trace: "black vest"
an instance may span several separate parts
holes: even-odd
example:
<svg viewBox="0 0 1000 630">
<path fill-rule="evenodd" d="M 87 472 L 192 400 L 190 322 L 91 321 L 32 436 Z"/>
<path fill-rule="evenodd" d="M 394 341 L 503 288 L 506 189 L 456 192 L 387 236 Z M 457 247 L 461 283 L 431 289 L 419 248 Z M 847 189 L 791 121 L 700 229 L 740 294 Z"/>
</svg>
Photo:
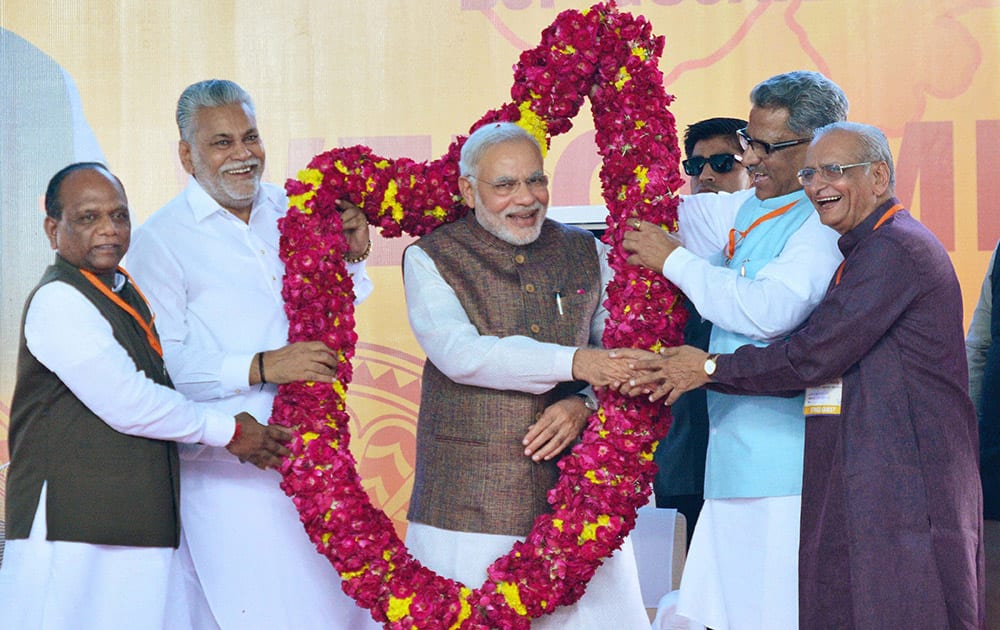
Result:
<svg viewBox="0 0 1000 630">
<path fill-rule="evenodd" d="M 28 538 L 43 482 L 47 484 L 47 539 L 138 547 L 176 547 L 179 540 L 179 470 L 176 443 L 127 435 L 113 429 L 94 414 L 49 370 L 31 354 L 24 341 L 23 318 L 9 435 L 11 459 L 6 495 L 7 539 Z M 39 287 L 54 281 L 63 281 L 82 293 L 110 323 L 116 340 L 130 355 L 139 370 L 158 384 L 173 387 L 160 356 L 153 350 L 139 324 L 86 280 L 77 268 L 58 257 L 28 299 L 28 305 Z M 148 307 L 129 282 L 118 295 L 149 322 L 150 318 Z"/>
</svg>

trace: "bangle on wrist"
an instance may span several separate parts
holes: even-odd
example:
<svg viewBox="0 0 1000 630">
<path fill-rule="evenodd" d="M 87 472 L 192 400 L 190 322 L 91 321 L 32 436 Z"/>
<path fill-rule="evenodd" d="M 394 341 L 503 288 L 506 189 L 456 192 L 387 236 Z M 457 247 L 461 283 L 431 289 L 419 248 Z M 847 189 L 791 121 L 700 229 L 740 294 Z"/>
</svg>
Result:
<svg viewBox="0 0 1000 630">
<path fill-rule="evenodd" d="M 263 352 L 259 352 L 257 355 L 257 364 L 259 373 L 261 388 L 267 383 L 264 366 Z"/>
<path fill-rule="evenodd" d="M 371 252 L 372 246 L 372 242 L 370 238 L 366 247 L 364 251 L 359 255 L 355 257 L 352 257 L 346 254 L 345 253 L 344 258 L 345 262 L 354 264 L 355 263 L 359 263 L 367 259 Z"/>
<path fill-rule="evenodd" d="M 241 435 L 242 431 L 242 424 L 237 421 L 232 438 L 226 446 L 227 449 L 231 447 L 235 442 L 237 442 Z"/>
</svg>

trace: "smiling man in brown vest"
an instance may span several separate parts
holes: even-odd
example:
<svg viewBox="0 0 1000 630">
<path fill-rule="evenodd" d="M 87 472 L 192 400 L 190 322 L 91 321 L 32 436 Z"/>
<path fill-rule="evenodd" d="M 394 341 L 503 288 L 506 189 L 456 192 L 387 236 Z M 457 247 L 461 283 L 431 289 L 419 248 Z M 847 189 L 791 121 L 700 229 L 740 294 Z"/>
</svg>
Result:
<svg viewBox="0 0 1000 630">
<path fill-rule="evenodd" d="M 549 510 L 545 495 L 558 478 L 557 458 L 579 436 L 594 405 L 591 397 L 576 395 L 586 383 L 603 387 L 621 378 L 620 370 L 599 345 L 606 315 L 604 287 L 611 276 L 606 260 L 607 247 L 587 232 L 545 219 L 549 197 L 540 147 L 526 131 L 512 123 L 490 123 L 474 132 L 462 147 L 459 186 L 466 204 L 474 211 L 461 220 L 442 227 L 407 249 L 404 259 L 404 280 L 411 327 L 428 358 L 424 368 L 414 488 L 408 515 L 407 543 L 414 556 L 442 575 L 476 586 L 484 581 L 487 567 L 530 531 L 535 517 Z M 532 628 L 648 628 L 631 547 L 627 542 L 597 573 L 581 601 L 534 622 Z"/>
<path fill-rule="evenodd" d="M 142 294 L 118 265 L 129 246 L 131 229 L 127 199 L 120 181 L 100 163 L 73 163 L 51 178 L 45 198 L 45 232 L 58 255 L 25 305 L 10 423 L 11 466 L 7 486 L 7 547 L 0 579 L 0 628 L 160 628 L 168 605 L 167 584 L 171 560 L 179 538 L 177 441 L 225 446 L 230 452 L 263 468 L 279 464 L 290 432 L 280 427 L 264 427 L 244 412 L 235 417 L 189 401 L 172 388 L 151 314 Z"/>
</svg>

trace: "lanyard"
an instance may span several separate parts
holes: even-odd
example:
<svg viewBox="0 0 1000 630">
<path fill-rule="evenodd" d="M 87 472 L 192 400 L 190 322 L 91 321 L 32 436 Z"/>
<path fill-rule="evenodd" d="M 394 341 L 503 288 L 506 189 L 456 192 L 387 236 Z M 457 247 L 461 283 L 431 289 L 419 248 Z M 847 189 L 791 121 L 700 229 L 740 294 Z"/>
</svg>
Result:
<svg viewBox="0 0 1000 630">
<path fill-rule="evenodd" d="M 882 216 L 874 226 L 872 230 L 873 232 L 878 229 L 891 217 L 898 212 L 905 208 L 900 204 L 895 204 Z M 846 257 L 841 263 L 837 271 L 835 281 L 835 286 L 839 285 L 843 272 L 846 261 Z"/>
<path fill-rule="evenodd" d="M 776 209 L 756 219 L 746 230 L 740 231 L 735 228 L 729 229 L 729 242 L 725 249 L 726 264 L 728 265 L 734 257 L 737 244 L 743 240 L 750 232 L 763 223 L 782 215 L 791 209 L 798 201 L 798 199 L 786 205 Z"/>
<path fill-rule="evenodd" d="M 156 335 L 152 329 L 152 325 L 155 320 L 155 314 L 151 315 L 150 322 L 146 322 L 132 306 L 127 303 L 92 273 L 84 269 L 80 269 L 81 274 L 95 287 L 132 317 L 144 331 L 150 345 L 157 354 L 162 357 L 163 353 L 162 347 Z M 143 301 L 148 305 L 148 301 L 129 275 L 124 269 L 118 267 L 117 271 L 125 276 Z"/>
</svg>

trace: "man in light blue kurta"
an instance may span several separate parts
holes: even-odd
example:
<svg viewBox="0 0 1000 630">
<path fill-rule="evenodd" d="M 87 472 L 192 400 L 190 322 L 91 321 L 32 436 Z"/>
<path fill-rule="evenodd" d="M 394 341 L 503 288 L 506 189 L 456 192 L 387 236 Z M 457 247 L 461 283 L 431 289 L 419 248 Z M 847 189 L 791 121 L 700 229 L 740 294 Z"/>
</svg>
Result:
<svg viewBox="0 0 1000 630">
<path fill-rule="evenodd" d="M 822 225 L 796 179 L 814 128 L 846 118 L 848 103 L 840 87 L 816 72 L 792 72 L 767 79 L 752 90 L 748 127 L 740 132 L 743 163 L 751 172 L 755 189 L 736 193 L 685 197 L 680 206 L 679 241 L 652 224 L 642 223 L 624 240 L 631 262 L 659 270 L 689 297 L 703 317 L 714 323 L 709 352 L 723 354 L 748 343 L 762 346 L 785 336 L 802 323 L 822 297 L 841 256 L 836 246 L 837 233 Z M 798 622 L 798 536 L 804 436 L 803 397 L 787 398 L 729 396 L 708 392 L 710 431 L 706 467 L 705 504 L 694 534 L 682 582 L 678 611 L 696 622 L 717 629 L 797 628 Z M 710 359 L 704 367 L 708 373 L 715 368 Z"/>
</svg>

